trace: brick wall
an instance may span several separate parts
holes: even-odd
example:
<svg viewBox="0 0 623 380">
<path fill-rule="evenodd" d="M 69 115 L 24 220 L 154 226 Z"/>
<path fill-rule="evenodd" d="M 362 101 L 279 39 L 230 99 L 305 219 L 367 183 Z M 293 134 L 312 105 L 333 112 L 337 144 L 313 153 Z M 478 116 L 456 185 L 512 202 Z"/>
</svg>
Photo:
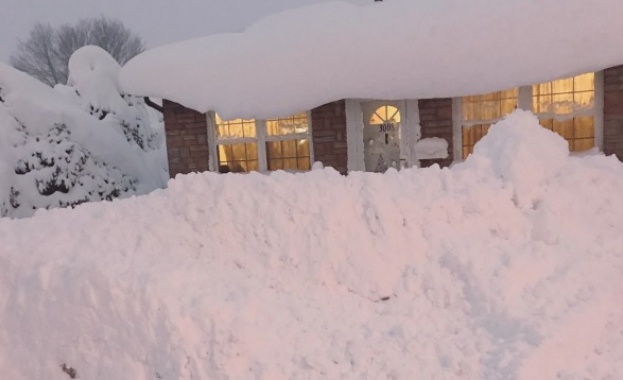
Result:
<svg viewBox="0 0 623 380">
<path fill-rule="evenodd" d="M 453 125 L 452 98 L 443 98 L 441 99 L 422 99 L 418 101 L 419 105 L 421 132 L 421 138 L 437 137 L 446 139 L 448 142 L 448 158 L 444 159 L 426 160 L 420 160 L 421 167 L 427 167 L 436 163 L 443 167 L 449 166 L 453 160 Z"/>
<path fill-rule="evenodd" d="M 311 110 L 313 147 L 314 153 L 314 160 L 322 162 L 326 166 L 332 167 L 343 174 L 347 174 L 347 156 L 346 124 L 345 101 L 341 100 L 323 105 Z"/>
<path fill-rule="evenodd" d="M 619 159 L 623 161 L 623 65 L 604 70 L 604 154 L 616 154 Z"/>
<path fill-rule="evenodd" d="M 186 108 L 179 104 L 170 101 L 164 100 L 163 105 L 163 110 L 165 126 L 167 150 L 170 176 L 172 178 L 179 173 L 186 174 L 192 172 L 199 172 L 208 170 L 208 157 L 207 124 L 206 115 L 190 109 Z"/>
</svg>

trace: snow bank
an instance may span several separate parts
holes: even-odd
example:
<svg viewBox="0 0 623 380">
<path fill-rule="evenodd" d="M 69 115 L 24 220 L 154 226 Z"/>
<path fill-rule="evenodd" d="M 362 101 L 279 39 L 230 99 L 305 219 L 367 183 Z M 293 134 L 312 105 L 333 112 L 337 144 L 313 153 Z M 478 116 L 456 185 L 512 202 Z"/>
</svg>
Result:
<svg viewBox="0 0 623 380">
<path fill-rule="evenodd" d="M 166 160 L 163 139 L 151 125 L 151 117 L 141 99 L 120 93 L 118 81 L 119 65 L 101 48 L 87 47 L 77 51 L 70 61 L 70 80 L 67 86 L 58 86 L 54 89 L 4 64 L 0 64 L 0 186 L 0 216 L 24 217 L 32 215 L 37 207 L 64 207 L 87 201 L 146 193 L 167 183 Z"/>
<path fill-rule="evenodd" d="M 519 112 L 490 131 L 466 162 L 449 169 L 411 169 L 383 174 L 353 173 L 345 177 L 328 168 L 298 175 L 285 173 L 234 175 L 199 174 L 176 177 L 167 188 L 143 197 L 103 204 L 85 204 L 73 210 L 40 211 L 34 218 L 16 221 L 0 219 L 0 306 L 0 371 L 7 379 L 67 379 L 60 367 L 73 368 L 80 379 L 519 379 L 623 379 L 623 290 L 622 221 L 623 165 L 613 156 L 563 157 L 562 143 L 549 135 L 531 115 Z M 517 194 L 528 183 L 536 187 L 527 203 L 517 201 Z M 550 146 L 535 146 L 525 127 Z"/>
<path fill-rule="evenodd" d="M 621 45 L 623 2 L 607 0 L 522 0 L 501 2 L 497 0 L 445 0 L 427 1 L 393 0 L 361 6 L 340 2 L 322 4 L 286 11 L 264 19 L 242 33 L 215 35 L 158 48 L 145 52 L 126 64 L 121 73 L 121 84 L 127 92 L 167 98 L 202 112 L 216 109 L 224 118 L 243 117 L 265 118 L 287 115 L 343 98 L 397 99 L 448 97 L 487 92 L 600 70 L 623 63 L 623 49 Z"/>
</svg>

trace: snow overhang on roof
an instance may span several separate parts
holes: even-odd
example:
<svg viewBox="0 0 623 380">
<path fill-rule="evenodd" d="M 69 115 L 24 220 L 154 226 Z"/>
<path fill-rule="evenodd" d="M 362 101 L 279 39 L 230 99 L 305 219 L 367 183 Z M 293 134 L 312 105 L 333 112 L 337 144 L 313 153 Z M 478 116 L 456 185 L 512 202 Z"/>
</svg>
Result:
<svg viewBox="0 0 623 380">
<path fill-rule="evenodd" d="M 482 93 L 545 81 L 590 71 L 596 71 L 623 63 L 623 2 L 608 0 L 518 0 L 510 1 L 488 0 L 391 0 L 375 2 L 367 7 L 340 2 L 322 4 L 286 11 L 266 18 L 241 33 L 216 35 L 161 47 L 143 53 L 125 65 L 121 72 L 121 85 L 128 93 L 166 98 L 201 112 L 216 110 L 225 118 L 241 117 L 258 118 L 281 116 L 312 108 L 324 103 L 345 98 L 366 98 L 389 99 L 450 97 Z"/>
</svg>

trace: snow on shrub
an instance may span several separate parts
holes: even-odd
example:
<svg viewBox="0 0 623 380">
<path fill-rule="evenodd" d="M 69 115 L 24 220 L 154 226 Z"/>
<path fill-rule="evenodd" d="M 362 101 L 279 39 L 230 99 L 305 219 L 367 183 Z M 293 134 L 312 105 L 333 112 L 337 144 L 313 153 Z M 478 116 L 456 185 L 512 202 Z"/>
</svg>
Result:
<svg viewBox="0 0 623 380">
<path fill-rule="evenodd" d="M 104 200 L 146 193 L 166 184 L 165 160 L 163 156 L 162 138 L 151 125 L 152 117 L 140 98 L 120 93 L 117 76 L 120 66 L 101 48 L 86 47 L 77 51 L 70 62 L 70 79 L 67 86 L 58 86 L 53 89 L 8 66 L 0 64 L 0 190 L 0 216 L 23 217 L 32 215 L 36 209 L 73 206 L 86 202 Z"/>
<path fill-rule="evenodd" d="M 150 118 L 149 109 L 140 97 L 124 94 L 121 90 L 119 84 L 119 74 L 121 67 L 107 52 L 96 46 L 86 46 L 76 51 L 69 60 L 69 77 L 67 85 L 74 89 L 82 101 L 83 108 L 91 114 L 108 123 L 113 127 L 120 128 L 128 141 L 136 143 L 140 148 L 147 151 L 154 149 L 163 142 L 163 135 L 155 133 L 149 124 Z"/>
</svg>

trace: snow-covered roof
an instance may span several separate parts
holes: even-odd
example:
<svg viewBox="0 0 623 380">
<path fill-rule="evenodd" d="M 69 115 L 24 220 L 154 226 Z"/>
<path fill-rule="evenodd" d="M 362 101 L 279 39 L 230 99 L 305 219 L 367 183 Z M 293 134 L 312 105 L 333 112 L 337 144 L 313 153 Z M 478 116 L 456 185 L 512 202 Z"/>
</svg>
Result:
<svg viewBox="0 0 623 380">
<path fill-rule="evenodd" d="M 371 0 L 369 5 L 361 6 L 340 2 L 321 4 L 286 11 L 266 18 L 241 33 L 215 35 L 162 47 L 145 52 L 128 63 L 121 71 L 121 85 L 129 93 L 167 98 L 199 111 L 217 110 L 223 117 L 265 117 L 286 115 L 342 98 L 376 98 L 389 99 L 446 97 L 488 92 L 606 68 L 623 63 L 623 21 L 623 2 L 607 0 L 520 0 L 510 1 L 488 0 L 390 0 L 375 3 Z"/>
</svg>

